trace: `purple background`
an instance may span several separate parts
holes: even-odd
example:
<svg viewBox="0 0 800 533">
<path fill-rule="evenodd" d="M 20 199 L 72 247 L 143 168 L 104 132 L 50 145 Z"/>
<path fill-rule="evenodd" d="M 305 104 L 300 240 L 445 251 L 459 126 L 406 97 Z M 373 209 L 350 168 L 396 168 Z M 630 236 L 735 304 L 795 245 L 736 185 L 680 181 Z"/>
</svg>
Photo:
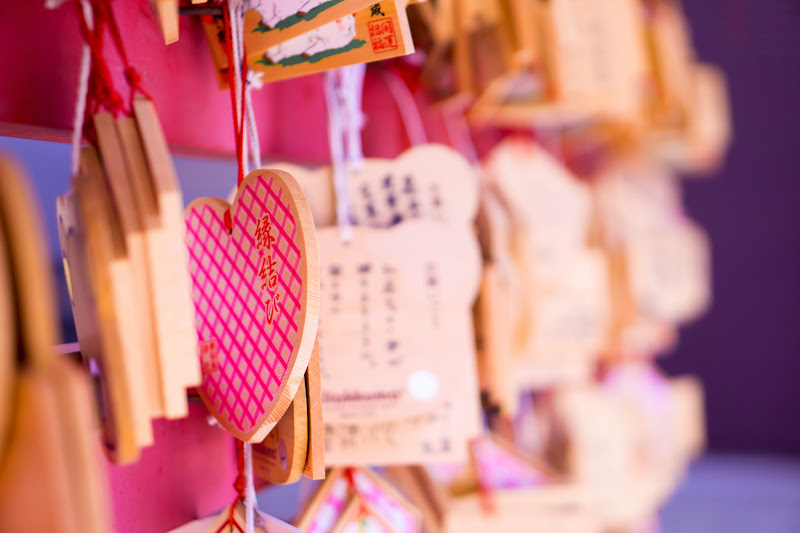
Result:
<svg viewBox="0 0 800 533">
<path fill-rule="evenodd" d="M 735 133 L 733 145 L 724 168 L 714 180 L 689 182 L 684 189 L 688 210 L 711 234 L 714 260 L 714 307 L 706 317 L 684 329 L 678 352 L 662 362 L 669 371 L 698 373 L 706 386 L 709 441 L 711 449 L 800 453 L 800 421 L 796 415 L 800 402 L 800 277 L 800 145 L 796 136 L 800 115 L 800 3 L 795 0 L 685 0 L 684 6 L 691 23 L 694 41 L 700 59 L 722 66 L 729 78 Z"/>
</svg>

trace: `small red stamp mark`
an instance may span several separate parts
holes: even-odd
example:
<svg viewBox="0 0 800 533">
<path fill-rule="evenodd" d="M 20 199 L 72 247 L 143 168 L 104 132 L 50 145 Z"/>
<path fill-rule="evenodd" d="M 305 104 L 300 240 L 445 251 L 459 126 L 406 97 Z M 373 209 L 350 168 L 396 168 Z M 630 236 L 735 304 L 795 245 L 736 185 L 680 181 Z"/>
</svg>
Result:
<svg viewBox="0 0 800 533">
<path fill-rule="evenodd" d="M 218 344 L 215 338 L 200 341 L 199 345 L 202 374 L 204 376 L 210 374 L 216 373 L 218 369 Z"/>
<path fill-rule="evenodd" d="M 372 48 L 375 53 L 380 53 L 398 49 L 398 43 L 394 28 L 392 19 L 387 17 L 379 20 L 369 22 L 368 27 Z"/>
</svg>

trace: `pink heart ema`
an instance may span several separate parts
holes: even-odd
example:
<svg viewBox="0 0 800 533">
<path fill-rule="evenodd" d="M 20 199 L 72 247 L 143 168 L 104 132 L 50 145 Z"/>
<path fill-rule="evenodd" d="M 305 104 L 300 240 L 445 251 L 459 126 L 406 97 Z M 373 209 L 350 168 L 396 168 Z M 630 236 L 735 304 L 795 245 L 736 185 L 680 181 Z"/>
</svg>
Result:
<svg viewBox="0 0 800 533">
<path fill-rule="evenodd" d="M 298 321 L 301 316 L 302 277 L 300 273 L 301 253 L 297 243 L 297 226 L 289 204 L 289 195 L 271 177 L 259 176 L 254 181 L 246 181 L 231 208 L 231 234 L 226 229 L 223 209 L 204 204 L 195 205 L 186 214 L 186 238 L 190 259 L 189 263 L 203 377 L 201 396 L 224 425 L 246 433 L 257 431 L 271 411 L 271 406 L 285 377 L 298 337 Z"/>
</svg>

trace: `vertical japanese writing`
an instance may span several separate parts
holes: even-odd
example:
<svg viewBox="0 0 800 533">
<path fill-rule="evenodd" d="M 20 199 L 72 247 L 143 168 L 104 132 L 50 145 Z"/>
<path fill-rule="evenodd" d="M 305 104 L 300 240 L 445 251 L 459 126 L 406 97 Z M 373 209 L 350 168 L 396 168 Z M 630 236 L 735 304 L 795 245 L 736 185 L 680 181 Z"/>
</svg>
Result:
<svg viewBox="0 0 800 533">
<path fill-rule="evenodd" d="M 374 367 L 377 364 L 370 350 L 370 335 L 369 312 L 369 278 L 372 268 L 369 263 L 361 263 L 357 268 L 359 277 L 360 297 L 361 325 L 362 349 L 362 358 L 369 362 L 370 366 Z"/>
<path fill-rule="evenodd" d="M 272 226 L 269 214 L 265 214 L 259 221 L 256 230 L 255 237 L 260 259 L 258 274 L 260 280 L 261 300 L 264 306 L 264 316 L 267 324 L 271 325 L 279 312 L 278 304 L 281 299 L 281 295 L 278 290 L 278 274 L 276 270 L 277 264 L 272 255 L 272 249 L 275 239 L 272 233 Z"/>
<path fill-rule="evenodd" d="M 402 221 L 403 217 L 398 207 L 398 200 L 394 190 L 393 179 L 391 173 L 384 178 L 382 184 L 385 190 L 385 198 L 388 210 L 392 215 L 390 221 L 388 222 L 388 226 L 393 226 Z"/>
<path fill-rule="evenodd" d="M 369 188 L 366 184 L 361 186 L 360 191 L 362 197 L 366 208 L 368 218 L 371 224 L 376 216 L 376 211 Z"/>
<path fill-rule="evenodd" d="M 407 196 L 408 200 L 409 213 L 411 218 L 415 218 L 419 217 L 419 206 L 416 194 L 416 189 L 414 185 L 413 177 L 411 175 L 407 175 L 404 180 L 403 189 L 403 193 Z"/>
<path fill-rule="evenodd" d="M 341 311 L 342 300 L 341 285 L 342 267 L 338 264 L 332 264 L 328 266 L 329 281 L 330 285 L 323 286 L 321 281 L 321 290 L 329 290 L 329 293 L 323 293 L 326 300 L 330 301 L 331 305 L 330 309 L 331 315 L 338 315 Z M 330 369 L 326 362 L 330 360 L 322 356 L 321 361 L 321 373 L 324 378 L 331 378 Z M 321 347 L 323 344 L 323 323 L 321 319 L 318 331 L 318 338 Z"/>
<path fill-rule="evenodd" d="M 396 315 L 397 309 L 395 299 L 395 280 L 396 270 L 391 264 L 385 264 L 382 268 L 382 272 L 384 277 L 383 284 L 383 295 L 386 306 L 386 348 L 390 356 L 387 362 L 389 366 L 396 366 L 402 363 L 402 357 L 399 348 L 399 340 L 395 337 Z"/>
</svg>

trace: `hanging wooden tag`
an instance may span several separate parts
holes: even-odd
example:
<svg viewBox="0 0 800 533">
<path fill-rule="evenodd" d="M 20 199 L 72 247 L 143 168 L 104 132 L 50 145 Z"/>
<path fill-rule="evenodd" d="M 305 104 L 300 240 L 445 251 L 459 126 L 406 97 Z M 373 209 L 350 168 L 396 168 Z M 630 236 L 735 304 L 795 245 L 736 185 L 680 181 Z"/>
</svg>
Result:
<svg viewBox="0 0 800 533">
<path fill-rule="evenodd" d="M 282 0 L 260 0 L 250 3 L 250 9 L 244 15 L 244 47 L 247 53 L 248 62 L 258 61 L 269 49 L 287 41 L 365 9 L 374 4 L 374 0 L 294 0 L 289 2 Z M 219 69 L 228 69 L 228 60 L 224 47 L 224 33 L 208 33 L 208 40 L 215 62 Z M 207 33 L 209 28 L 218 27 L 220 20 L 206 17 L 204 21 Z"/>
<path fill-rule="evenodd" d="M 308 448 L 308 422 L 307 396 L 305 384 L 303 379 L 292 402 L 278 423 L 261 443 L 253 445 L 253 469 L 256 475 L 268 482 L 276 484 L 284 484 L 293 483 L 301 478 L 306 464 Z"/>
<path fill-rule="evenodd" d="M 178 0 L 148 0 L 149 3 L 160 24 L 164 39 L 165 44 L 170 44 L 179 40 L 179 4 Z"/>
<path fill-rule="evenodd" d="M 690 110 L 692 106 L 692 72 L 695 56 L 689 32 L 688 24 L 679 4 L 671 0 L 656 0 L 647 5 L 649 15 L 646 19 L 646 36 L 650 51 L 650 73 L 655 89 L 650 108 L 650 119 L 652 126 L 658 129 L 679 128 L 690 120 Z"/>
<path fill-rule="evenodd" d="M 457 84 L 460 93 L 474 96 L 487 88 L 494 80 L 511 72 L 513 59 L 513 47 L 510 23 L 499 1 L 495 0 L 484 0 L 474 1 L 468 0 L 456 2 L 454 6 L 457 30 L 454 43 L 454 62 Z"/>
<path fill-rule="evenodd" d="M 97 533 L 108 530 L 102 478 L 90 442 L 91 425 L 89 403 L 79 375 L 70 362 L 56 358 L 53 346 L 57 341 L 55 317 L 52 312 L 54 297 L 37 206 L 19 171 L 6 160 L 0 159 L 0 232 L 17 295 L 25 295 L 22 299 L 9 295 L 8 303 L 16 301 L 18 328 L 7 332 L 16 352 L 13 380 L 9 387 L 14 393 L 14 401 L 9 403 L 15 410 L 12 429 L 7 438 L 8 449 L 0 468 L 0 511 L 4 526 L 21 531 L 30 529 L 69 533 L 81 530 Z"/>
<path fill-rule="evenodd" d="M 427 53 L 426 61 L 420 74 L 421 81 L 437 101 L 438 105 L 444 109 L 451 109 L 462 110 L 472 100 L 473 95 L 461 92 L 460 88 L 465 86 L 465 80 L 459 76 L 465 71 L 457 69 L 455 63 L 464 61 L 466 56 L 459 51 L 463 49 L 463 42 L 459 36 L 458 42 L 456 2 L 452 0 L 438 0 L 430 10 L 428 25 L 433 41 Z"/>
<path fill-rule="evenodd" d="M 306 462 L 303 475 L 308 478 L 314 480 L 323 479 L 325 475 L 324 425 L 323 420 L 321 372 L 319 353 L 319 344 L 317 339 L 306 373 L 305 380 L 305 388 L 307 396 L 306 404 L 308 409 L 308 448 Z"/>
<path fill-rule="evenodd" d="M 631 243 L 629 255 L 629 265 L 632 287 L 642 310 L 654 318 L 676 324 L 694 319 L 705 311 L 710 301 L 710 266 L 708 238 L 700 227 L 687 220 L 676 220 L 673 226 L 647 235 Z"/>
<path fill-rule="evenodd" d="M 647 321 L 670 325 L 678 324 L 694 318 L 706 309 L 710 300 L 710 256 L 708 240 L 701 228 L 686 218 L 682 211 L 679 185 L 676 178 L 656 167 L 629 164 L 615 168 L 597 186 L 597 198 L 610 253 L 618 255 L 617 261 L 624 277 L 622 281 L 629 307 L 627 323 L 633 325 Z M 650 353 L 664 347 L 658 338 L 658 328 L 651 328 Z"/>
<path fill-rule="evenodd" d="M 512 445 L 495 435 L 488 434 L 474 439 L 471 443 L 471 454 L 473 466 L 480 487 L 487 490 L 492 490 L 542 486 L 556 481 L 558 476 L 552 469 L 529 458 L 524 456 Z"/>
<path fill-rule="evenodd" d="M 487 391 L 492 399 L 499 404 L 504 412 L 513 413 L 516 409 L 518 390 L 514 374 L 516 362 L 512 348 L 513 344 L 513 324 L 510 316 L 512 304 L 512 296 L 508 291 L 508 286 L 503 284 L 497 268 L 494 264 L 485 264 L 479 297 L 476 306 L 476 338 L 478 350 L 478 367 L 481 389 Z"/>
<path fill-rule="evenodd" d="M 342 515 L 337 523 L 332 530 L 332 533 L 396 533 L 396 531 L 382 518 L 380 514 L 360 496 L 356 495 L 351 498 Z"/>
<path fill-rule="evenodd" d="M 264 81 L 275 81 L 307 75 L 345 66 L 382 60 L 414 53 L 414 48 L 405 11 L 406 2 L 402 0 L 385 0 L 347 15 L 281 43 L 266 49 L 262 48 L 252 54 L 248 53 L 248 66 L 252 71 L 262 74 Z M 205 29 L 210 42 L 218 41 L 218 36 L 223 29 L 221 19 L 206 20 Z M 224 72 L 227 68 L 225 63 L 217 62 L 219 72 Z"/>
<path fill-rule="evenodd" d="M 732 120 L 727 83 L 724 72 L 720 69 L 706 64 L 697 64 L 694 69 L 694 95 L 692 111 L 692 120 L 689 132 L 690 143 L 692 147 L 691 168 L 707 172 L 719 166 L 732 139 Z"/>
<path fill-rule="evenodd" d="M 309 533 L 341 532 L 346 530 L 350 533 L 357 509 L 353 507 L 352 500 L 357 499 L 365 504 L 373 516 L 379 517 L 383 524 L 383 530 L 392 533 L 418 533 L 420 529 L 420 521 L 418 511 L 392 487 L 378 475 L 365 468 L 339 468 L 329 472 L 325 480 L 298 519 L 296 523 L 298 528 Z"/>
<path fill-rule="evenodd" d="M 557 392 L 555 398 L 556 412 L 568 440 L 566 468 L 568 475 L 586 488 L 589 497 L 599 514 L 599 518 L 606 528 L 628 526 L 656 511 L 656 503 L 653 497 L 651 481 L 647 479 L 641 452 L 644 448 L 641 427 L 641 418 L 635 406 L 623 398 L 609 393 L 601 387 L 587 386 Z"/>
<path fill-rule="evenodd" d="M 137 335 L 137 350 L 131 349 L 126 355 L 132 359 L 128 362 L 132 370 L 129 375 L 134 402 L 143 404 L 148 414 L 134 419 L 137 442 L 142 446 L 152 445 L 153 440 L 152 425 L 149 413 L 160 411 L 160 400 L 157 389 L 159 379 L 153 356 L 156 349 L 154 334 L 150 317 L 151 310 L 147 258 L 142 224 L 136 211 L 123 149 L 110 113 L 105 112 L 94 116 L 94 123 L 97 135 L 102 165 L 105 172 L 106 182 L 110 195 L 110 212 L 116 219 L 123 238 L 125 254 L 131 276 L 126 282 L 130 288 L 132 299 L 126 302 L 127 312 L 117 315 L 117 327 L 122 331 L 130 331 L 131 336 Z M 84 219 L 87 224 L 93 224 L 92 219 Z"/>
<path fill-rule="evenodd" d="M 107 171 L 109 187 L 125 240 L 128 257 L 135 276 L 131 281 L 135 288 L 136 301 L 132 308 L 145 351 L 140 355 L 147 401 L 151 417 L 160 417 L 164 414 L 158 346 L 153 317 L 161 313 L 152 302 L 151 279 L 157 275 L 158 267 L 149 251 L 151 247 L 148 239 L 146 221 L 147 214 L 141 205 L 148 203 L 150 191 L 141 189 L 148 186 L 149 178 L 138 141 L 136 129 L 133 119 L 125 118 L 115 121 L 108 112 L 95 115 L 94 121 L 100 148 Z"/>
<path fill-rule="evenodd" d="M 520 69 L 537 68 L 542 67 L 542 34 L 540 25 L 541 17 L 541 6 L 539 0 L 509 0 L 507 4 L 511 15 L 510 20 L 514 38 L 514 65 Z"/>
<path fill-rule="evenodd" d="M 329 533 L 333 528 L 344 510 L 348 500 L 350 491 L 349 483 L 343 468 L 330 470 L 312 498 L 305 506 L 294 522 L 297 528 L 308 533 Z"/>
<path fill-rule="evenodd" d="M 71 360 L 61 359 L 56 362 L 56 372 L 52 379 L 58 402 L 58 419 L 64 436 L 63 443 L 68 458 L 67 462 L 70 488 L 69 492 L 76 517 L 76 523 L 80 525 L 80 531 L 88 533 L 106 533 L 111 528 L 109 506 L 106 500 L 109 493 L 104 466 L 97 454 L 93 434 L 96 430 L 94 416 L 95 410 L 90 401 L 86 382 L 81 372 Z"/>
<path fill-rule="evenodd" d="M 608 292 L 609 276 L 605 257 L 597 251 L 588 248 L 591 208 L 590 191 L 541 148 L 524 140 L 509 140 L 498 146 L 488 159 L 487 171 L 509 208 L 514 234 L 514 257 L 520 277 L 527 280 L 532 302 L 531 313 L 528 317 L 529 342 L 521 344 L 524 361 L 516 369 L 515 378 L 520 385 L 543 387 L 566 380 L 583 379 L 590 373 L 592 363 L 606 344 L 610 326 L 610 297 Z"/>
<path fill-rule="evenodd" d="M 76 193 L 71 191 L 57 199 L 57 215 L 63 262 L 78 340 L 80 341 L 80 355 L 85 366 L 86 374 L 92 385 L 96 408 L 100 414 L 101 430 L 105 432 L 104 441 L 117 442 L 120 437 L 114 435 L 116 427 L 113 421 L 113 408 L 114 402 L 107 389 L 108 383 L 103 377 L 103 370 L 104 345 L 108 347 L 110 340 L 102 338 L 103 330 L 94 293 L 95 289 L 91 286 L 86 235 L 81 231 L 76 203 Z"/>
<path fill-rule="evenodd" d="M 478 178 L 474 169 L 463 156 L 451 148 L 438 144 L 426 144 L 410 148 L 394 159 L 366 158 L 361 171 L 348 173 L 348 186 L 354 224 L 373 227 L 389 227 L 404 220 L 417 218 L 438 220 L 455 225 L 470 225 L 477 214 L 478 202 Z M 279 163 L 274 166 L 284 170 L 295 176 L 308 198 L 317 227 L 333 226 L 336 222 L 334 193 L 331 167 L 324 167 L 313 171 L 288 163 Z"/>
<path fill-rule="evenodd" d="M 728 91 L 724 73 L 716 67 L 703 64 L 691 64 L 691 97 L 688 103 L 685 119 L 677 124 L 669 124 L 651 133 L 649 144 L 653 146 L 653 155 L 676 169 L 694 174 L 709 173 L 719 166 L 731 140 L 732 132 Z"/>
<path fill-rule="evenodd" d="M 421 525 L 418 511 L 388 483 L 382 478 L 370 470 L 362 468 L 351 468 L 348 472 L 354 493 L 361 497 L 372 509 L 374 513 L 381 517 L 391 530 L 400 533 L 419 533 Z"/>
<path fill-rule="evenodd" d="M 520 238 L 520 226 L 513 227 L 510 211 L 491 185 L 482 189 L 480 210 L 477 219 L 477 230 L 484 256 L 483 276 L 480 293 L 475 309 L 476 337 L 478 344 L 478 354 L 479 374 L 482 390 L 488 393 L 490 401 L 499 407 L 503 414 L 513 417 L 518 407 L 520 381 L 517 368 L 520 358 L 530 351 L 533 331 L 533 295 L 529 273 L 532 263 L 530 259 L 529 240 Z"/>
<path fill-rule="evenodd" d="M 5 250 L 11 291 L 6 302 L 15 308 L 16 324 L 9 324 L 10 360 L 6 362 L 9 372 L 7 385 L 9 393 L 7 427 L 3 429 L 3 454 L 0 466 L 0 513 L 3 517 L 3 526 L 23 530 L 35 528 L 63 533 L 73 533 L 76 522 L 69 498 L 69 479 L 63 437 L 59 427 L 57 398 L 48 375 L 54 364 L 52 348 L 57 338 L 52 307 L 52 284 L 49 276 L 38 210 L 16 164 L 0 156 L 0 228 Z M 37 512 L 37 508 L 43 501 L 52 511 L 47 513 Z"/>
<path fill-rule="evenodd" d="M 185 213 L 198 338 L 204 378 L 198 392 L 209 410 L 232 435 L 247 442 L 261 442 L 288 408 L 303 379 L 316 338 L 319 309 L 319 266 L 316 237 L 311 214 L 299 186 L 292 176 L 282 171 L 256 170 L 245 178 L 232 205 L 220 199 L 202 198 L 191 203 Z M 231 231 L 226 228 L 226 216 L 231 222 Z"/>
<path fill-rule="evenodd" d="M 451 149 L 440 145 L 427 145 L 413 148 L 394 160 L 367 159 L 361 172 L 349 175 L 354 221 L 360 225 L 392 226 L 408 219 L 421 218 L 439 219 L 455 226 L 468 228 L 475 215 L 477 200 L 477 178 L 474 170 L 464 158 Z M 396 422 L 330 424 L 326 410 L 326 461 L 330 464 L 375 464 L 429 461 L 440 459 L 464 459 L 466 449 L 460 444 L 478 431 L 476 399 L 469 399 L 469 409 L 447 405 L 430 414 Z M 332 225 L 335 221 L 332 181 L 329 168 L 312 171 L 290 164 L 275 165 L 296 175 L 308 198 L 317 226 Z M 333 232 L 331 245 L 341 246 Z"/>
<path fill-rule="evenodd" d="M 102 166 L 95 150 L 87 147 L 81 151 L 81 172 L 73 181 L 76 209 L 86 248 L 86 270 L 93 301 L 99 306 L 97 312 L 100 340 L 100 356 L 96 358 L 98 379 L 104 399 L 100 405 L 106 407 L 103 411 L 104 433 L 104 447 L 112 459 L 120 465 L 137 460 L 141 441 L 136 428 L 143 426 L 145 418 L 149 424 L 149 406 L 145 400 L 141 380 L 133 377 L 142 368 L 134 364 L 144 351 L 138 331 L 130 324 L 121 321 L 130 305 L 134 301 L 131 266 L 126 256 L 124 238 L 116 216 L 111 211 L 113 204 L 106 187 Z M 90 304 L 81 302 L 80 295 L 74 291 L 76 310 Z M 87 314 L 87 328 L 93 329 L 91 314 Z M 72 283 L 82 283 L 77 275 Z M 95 349 L 90 342 L 89 349 Z"/>
<path fill-rule="evenodd" d="M 549 287 L 542 287 L 537 294 L 535 322 L 535 333 L 532 345 L 534 360 L 555 362 L 579 359 L 589 364 L 606 343 L 610 325 L 610 304 L 608 267 L 604 256 L 597 250 L 583 249 L 569 256 L 568 266 L 562 273 L 563 277 Z"/>
<path fill-rule="evenodd" d="M 670 496 L 676 485 L 684 474 L 692 455 L 681 430 L 698 422 L 697 414 L 682 410 L 683 399 L 679 395 L 687 390 L 680 391 L 681 384 L 675 380 L 669 380 L 652 362 L 618 364 L 603 378 L 603 387 L 606 394 L 625 402 L 637 413 L 636 436 L 640 452 L 635 464 L 637 477 L 631 480 L 628 490 L 633 491 L 635 485 L 638 498 L 634 499 L 635 506 L 620 508 L 620 502 L 615 502 L 616 512 L 610 516 L 619 523 L 636 521 L 659 508 Z"/>
<path fill-rule="evenodd" d="M 191 297 L 191 280 L 188 274 L 188 251 L 178 243 L 184 242 L 186 230 L 183 214 L 184 202 L 165 137 L 153 103 L 147 98 L 137 97 L 133 104 L 138 136 L 149 171 L 149 187 L 141 193 L 144 210 L 149 214 L 146 218 L 150 258 L 153 265 L 151 280 L 151 300 L 154 307 L 156 338 L 158 348 L 165 417 L 178 418 L 185 416 L 187 407 L 185 389 L 199 385 L 201 381 L 201 371 L 196 357 L 197 341 L 194 325 L 194 307 Z M 133 138 L 133 127 L 128 124 L 126 137 L 133 158 L 139 159 Z M 159 217 L 153 219 L 153 206 Z M 143 189 L 146 185 L 143 177 L 140 183 Z"/>
<path fill-rule="evenodd" d="M 591 201 L 590 192 L 587 187 L 570 174 L 567 169 L 538 145 L 523 139 L 509 139 L 497 146 L 487 160 L 486 169 L 502 197 L 510 208 L 513 224 L 531 228 L 530 234 L 536 254 L 535 277 L 543 281 L 557 277 L 575 249 L 585 246 L 589 228 Z"/>
<path fill-rule="evenodd" d="M 442 488 L 433 481 L 423 466 L 394 466 L 383 470 L 386 476 L 408 501 L 420 511 L 422 523 L 422 532 L 427 533 L 439 533 L 443 530 L 447 516 L 447 496 Z"/>
<path fill-rule="evenodd" d="M 633 124 L 642 122 L 644 107 L 644 90 L 647 72 L 645 51 L 643 9 L 636 0 L 616 0 L 605 2 L 590 0 L 555 0 L 544 3 L 543 14 L 545 18 L 545 52 L 547 56 L 547 74 L 554 100 L 613 119 L 620 119 Z"/>
<path fill-rule="evenodd" d="M 533 340 L 533 314 L 534 292 L 530 273 L 534 266 L 533 239 L 528 237 L 531 230 L 514 222 L 512 212 L 493 187 L 486 187 L 481 196 L 481 208 L 477 220 L 478 233 L 486 261 L 481 295 L 487 294 L 486 299 L 481 301 L 478 314 L 486 339 L 484 346 L 488 364 L 498 372 L 509 374 L 514 372 L 510 361 L 528 352 Z M 496 399 L 509 415 L 515 411 L 517 391 L 512 387 L 498 385 Z"/>
<path fill-rule="evenodd" d="M 27 346 L 25 364 L 42 368 L 52 367 L 52 349 L 58 342 L 57 324 L 53 302 L 54 289 L 48 260 L 41 222 L 44 218 L 40 215 L 33 193 L 15 164 L 5 158 L 0 158 L 0 229 L 7 231 L 4 235 L 15 293 L 26 297 L 16 299 L 16 313 L 20 346 Z"/>
<path fill-rule="evenodd" d="M 461 230 L 430 221 L 410 221 L 387 230 L 355 227 L 352 243 L 343 244 L 335 228 L 323 229 L 317 233 L 322 261 L 322 280 L 327 296 L 322 302 L 320 326 L 320 344 L 323 381 L 323 404 L 326 423 L 397 420 L 435 411 L 444 401 L 475 402 L 476 375 L 472 360 L 474 351 L 470 308 L 477 290 L 480 262 L 474 236 L 465 228 Z"/>
<path fill-rule="evenodd" d="M 34 530 L 64 533 L 75 533 L 77 514 L 70 499 L 70 474 L 67 462 L 66 443 L 59 428 L 59 407 L 54 388 L 47 374 L 29 369 L 20 373 L 15 384 L 16 391 L 15 414 L 10 440 L 0 473 L 0 511 L 3 517 L 3 527 L 18 531 Z M 47 512 L 42 512 L 41 505 L 46 505 Z M 47 434 L 42 432 L 42 428 L 47 428 Z"/>
</svg>

